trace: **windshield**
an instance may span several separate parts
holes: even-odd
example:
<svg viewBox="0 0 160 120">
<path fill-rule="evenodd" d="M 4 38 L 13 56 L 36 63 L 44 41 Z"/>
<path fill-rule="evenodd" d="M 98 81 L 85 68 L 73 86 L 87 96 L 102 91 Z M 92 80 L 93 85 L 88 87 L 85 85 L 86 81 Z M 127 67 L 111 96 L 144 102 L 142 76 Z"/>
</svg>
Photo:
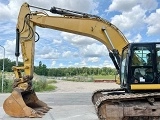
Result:
<svg viewBox="0 0 160 120">
<path fill-rule="evenodd" d="M 137 46 L 133 48 L 133 55 L 134 53 L 132 61 L 132 66 L 139 66 L 152 65 L 151 60 L 151 48 L 150 47 L 146 47 L 142 46 L 143 47 L 137 47 Z"/>
</svg>

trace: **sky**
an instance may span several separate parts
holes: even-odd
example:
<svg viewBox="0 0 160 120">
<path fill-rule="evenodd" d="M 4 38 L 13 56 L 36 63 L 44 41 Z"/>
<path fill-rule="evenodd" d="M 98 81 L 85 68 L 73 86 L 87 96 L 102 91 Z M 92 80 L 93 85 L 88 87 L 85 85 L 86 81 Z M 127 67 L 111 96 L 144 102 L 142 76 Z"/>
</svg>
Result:
<svg viewBox="0 0 160 120">
<path fill-rule="evenodd" d="M 128 40 L 130 42 L 155 42 L 160 41 L 160 2 L 157 0 L 44 0 L 0 0 L 0 45 L 5 48 L 5 58 L 8 58 L 14 61 L 16 60 L 15 56 L 15 52 L 16 24 L 19 11 L 21 6 L 25 1 L 31 5 L 38 6 L 44 8 L 49 9 L 54 6 L 61 8 L 66 9 L 97 15 L 109 21 L 120 29 Z M 35 49 L 35 58 L 34 65 L 38 66 L 40 60 L 44 64 L 49 68 L 68 67 L 114 67 L 111 60 L 108 55 L 108 52 L 106 48 L 103 44 L 96 40 L 88 37 L 82 36 L 60 31 L 37 27 L 36 30 L 40 36 L 40 41 L 36 42 Z M 3 59 L 3 49 L 4 48 L 0 47 L 0 59 Z M 18 61 L 22 61 L 22 56 L 20 56 Z"/>
</svg>

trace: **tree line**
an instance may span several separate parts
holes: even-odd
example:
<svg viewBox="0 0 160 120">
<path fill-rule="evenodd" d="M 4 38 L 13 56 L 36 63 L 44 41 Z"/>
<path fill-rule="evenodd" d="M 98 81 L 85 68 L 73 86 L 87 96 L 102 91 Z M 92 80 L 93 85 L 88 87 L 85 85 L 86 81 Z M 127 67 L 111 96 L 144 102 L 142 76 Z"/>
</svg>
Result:
<svg viewBox="0 0 160 120">
<path fill-rule="evenodd" d="M 65 76 L 69 76 L 84 75 L 84 76 L 91 75 L 115 75 L 116 71 L 117 70 L 109 67 L 97 68 L 82 67 L 80 68 L 75 67 L 61 68 L 47 68 L 47 66 L 40 61 L 39 64 L 39 66 L 35 66 L 34 72 L 39 75 L 50 76 L 61 77 Z"/>
<path fill-rule="evenodd" d="M 58 77 L 69 76 L 84 75 L 84 76 L 91 75 L 114 75 L 116 73 L 116 69 L 111 68 L 107 67 L 99 68 L 83 67 L 79 68 L 75 67 L 61 68 L 47 68 L 47 66 L 40 61 L 38 66 L 34 66 L 34 72 L 39 75 L 50 76 Z M 4 59 L 5 67 L 4 65 L 4 71 L 9 72 L 13 72 L 12 67 L 16 65 L 16 62 L 14 61 L 9 60 L 11 59 L 6 58 Z M 3 59 L 0 59 L 0 70 L 2 70 L 3 68 Z M 19 62 L 19 66 L 23 66 L 23 62 Z"/>
<path fill-rule="evenodd" d="M 4 71 L 9 72 L 13 72 L 12 67 L 15 66 L 16 66 L 16 62 L 14 61 L 9 60 L 11 59 L 5 58 L 4 61 Z M 0 70 L 3 70 L 3 59 L 0 59 Z M 19 67 L 20 66 L 23 66 L 23 62 L 18 62 Z"/>
</svg>

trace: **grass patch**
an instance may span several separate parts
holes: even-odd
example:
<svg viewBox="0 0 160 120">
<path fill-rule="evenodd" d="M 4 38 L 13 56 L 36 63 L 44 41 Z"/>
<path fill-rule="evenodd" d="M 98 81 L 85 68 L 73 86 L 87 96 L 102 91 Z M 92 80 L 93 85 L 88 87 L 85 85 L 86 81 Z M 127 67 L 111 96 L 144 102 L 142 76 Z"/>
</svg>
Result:
<svg viewBox="0 0 160 120">
<path fill-rule="evenodd" d="M 56 83 L 55 80 L 52 80 L 52 81 L 47 81 L 46 79 L 39 79 L 38 81 L 33 81 L 33 87 L 36 92 L 42 92 L 42 91 L 51 91 L 56 89 L 56 86 L 53 85 L 53 83 Z M 52 83 L 52 84 L 51 84 Z"/>
<path fill-rule="evenodd" d="M 45 91 L 51 91 L 56 89 L 57 87 L 53 85 L 48 84 L 45 88 Z"/>
<path fill-rule="evenodd" d="M 57 81 L 53 79 L 47 79 L 47 84 L 57 83 Z"/>
<path fill-rule="evenodd" d="M 13 89 L 12 88 L 13 80 L 4 79 L 3 88 L 3 92 L 6 93 L 11 93 Z M 0 84 L 1 87 L 3 85 L 1 84 Z M 0 82 L 2 82 L 1 79 Z"/>
<path fill-rule="evenodd" d="M 66 79 L 64 79 L 68 81 L 81 82 L 93 82 L 95 80 L 114 80 L 115 79 L 115 75 L 94 75 L 90 76 L 77 76 L 69 77 Z"/>
<path fill-rule="evenodd" d="M 115 75 L 97 75 L 92 77 L 96 80 L 100 79 L 103 80 L 101 79 L 108 80 L 114 80 L 115 79 Z"/>
<path fill-rule="evenodd" d="M 54 86 L 54 82 L 55 83 L 58 81 L 51 79 L 53 80 L 47 80 L 47 79 L 43 77 L 39 77 L 41 78 L 38 78 L 38 80 L 33 80 L 32 83 L 34 90 L 37 92 L 47 91 L 51 91 L 56 89 L 56 86 Z M 15 80 L 4 79 L 3 86 L 3 92 L 6 93 L 11 93 L 12 91 L 12 85 L 14 81 Z M 1 88 L 2 84 L 2 78 L 0 75 L 0 93 L 2 90 L 2 86 Z"/>
</svg>

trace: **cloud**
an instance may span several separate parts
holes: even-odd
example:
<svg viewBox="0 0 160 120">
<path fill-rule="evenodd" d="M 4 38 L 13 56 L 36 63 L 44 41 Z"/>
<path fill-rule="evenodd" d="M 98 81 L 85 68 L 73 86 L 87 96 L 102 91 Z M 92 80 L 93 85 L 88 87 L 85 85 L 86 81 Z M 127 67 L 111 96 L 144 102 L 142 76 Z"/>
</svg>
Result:
<svg viewBox="0 0 160 120">
<path fill-rule="evenodd" d="M 42 43 L 38 45 L 37 45 L 35 49 L 35 52 L 36 58 L 41 59 L 58 59 L 60 56 L 60 52 L 57 52 L 59 51 L 51 46 L 46 45 Z"/>
<path fill-rule="evenodd" d="M 68 47 L 62 43 L 60 44 L 62 45 L 58 47 L 60 48 L 61 46 L 61 51 L 59 51 L 57 47 L 56 50 L 54 44 L 53 44 L 52 48 L 51 46 L 44 45 L 41 43 L 42 44 L 37 44 L 36 50 L 37 52 L 38 58 L 49 59 L 64 59 L 68 58 L 73 60 L 74 59 L 82 58 L 80 59 L 84 62 L 81 62 L 80 65 L 78 64 L 80 66 L 86 65 L 89 60 L 90 61 L 95 62 L 99 60 L 101 56 L 107 56 L 108 54 L 108 52 L 105 46 L 101 43 L 91 38 L 78 35 L 72 34 L 70 33 L 63 32 L 60 34 L 63 39 L 69 42 L 72 46 L 70 47 Z M 57 43 L 58 43 L 57 39 L 56 41 L 55 39 L 53 43 Z M 86 60 L 84 60 L 81 59 L 86 59 Z M 61 41 L 64 42 L 63 40 Z M 64 63 L 63 65 L 65 65 Z M 66 51 L 63 51 L 64 50 Z"/>
<path fill-rule="evenodd" d="M 60 55 L 60 53 L 56 51 L 52 50 L 50 51 L 51 52 L 45 53 L 38 55 L 37 56 L 42 59 L 58 59 Z"/>
<path fill-rule="evenodd" d="M 151 35 L 159 33 L 159 31 L 158 31 L 160 27 L 158 20 L 159 18 L 159 12 L 158 8 L 157 10 L 158 4 L 157 0 L 147 0 L 143 1 L 139 0 L 120 0 L 122 1 L 116 0 L 112 0 L 112 2 L 109 6 L 108 9 L 104 10 L 107 12 L 111 12 L 110 13 L 114 11 L 119 12 L 119 14 L 115 15 L 111 18 L 111 22 L 117 26 L 121 31 L 126 32 L 132 31 L 133 32 L 137 34 L 136 32 L 140 32 L 142 30 L 146 29 L 146 23 L 148 24 L 147 33 L 149 35 Z M 156 9 L 156 12 L 155 13 L 151 13 L 151 12 L 155 11 Z M 152 14 L 150 15 L 149 15 L 150 13 Z M 149 16 L 148 18 L 148 14 Z"/>
<path fill-rule="evenodd" d="M 134 6 L 131 10 L 132 11 L 125 12 L 121 12 L 123 13 L 119 15 L 115 15 L 115 16 L 111 18 L 111 23 L 112 23 L 118 27 L 121 31 L 128 31 L 133 29 L 134 27 L 134 29 L 139 28 L 142 26 L 143 26 L 145 17 L 146 17 L 145 14 L 146 11 L 141 8 L 140 5 L 136 5 L 138 6 Z"/>
<path fill-rule="evenodd" d="M 136 43 L 141 41 L 142 40 L 142 36 L 139 34 L 138 34 L 134 37 L 132 37 L 134 38 L 129 41 L 132 42 Z"/>
<path fill-rule="evenodd" d="M 95 39 L 88 37 L 80 35 L 72 34 L 73 33 L 62 32 L 61 35 L 63 38 L 65 40 L 69 42 L 73 45 L 78 47 L 82 46 L 86 45 L 84 46 L 95 43 L 97 41 Z"/>
<path fill-rule="evenodd" d="M 20 8 L 23 3 L 26 2 L 30 4 L 31 5 L 40 7 L 44 8 L 49 9 L 54 6 L 59 7 L 64 9 L 68 9 L 82 12 L 91 12 L 95 11 L 97 13 L 96 7 L 97 9 L 98 2 L 94 2 L 93 0 L 85 0 L 85 4 L 84 5 L 84 1 L 80 0 L 52 0 L 48 1 L 40 0 L 19 0 L 21 1 L 10 0 L 8 4 L 0 3 L 0 20 L 10 20 L 10 19 L 14 21 L 16 21 L 18 14 Z"/>
<path fill-rule="evenodd" d="M 53 67 L 54 68 L 56 64 L 56 61 L 53 60 L 51 64 L 51 69 Z"/>
<path fill-rule="evenodd" d="M 101 57 L 107 55 L 108 52 L 105 46 L 103 45 L 99 45 L 95 43 L 94 43 L 90 45 L 85 46 L 87 47 L 80 48 L 80 53 L 85 57 Z"/>
<path fill-rule="evenodd" d="M 79 35 L 72 34 L 70 33 L 62 32 L 61 35 L 62 36 L 64 40 L 69 41 L 72 45 L 77 47 L 79 49 L 81 56 L 88 57 L 99 57 L 107 54 L 108 53 L 106 48 L 103 44 L 96 40 L 89 37 L 87 37 Z"/>
<path fill-rule="evenodd" d="M 157 0 L 144 0 L 146 1 L 141 0 L 137 0 L 141 5 L 143 9 L 150 11 L 154 10 L 158 7 L 158 3 Z"/>
<path fill-rule="evenodd" d="M 0 29 L 1 27 L 0 32 L 1 34 L 6 35 L 11 34 L 15 34 L 15 27 L 13 23 L 14 22 L 0 22 L 0 27 L 1 25 Z"/>
<path fill-rule="evenodd" d="M 90 62 L 94 63 L 99 61 L 99 58 L 97 57 L 89 57 L 88 60 L 88 62 Z"/>
<path fill-rule="evenodd" d="M 145 21 L 148 25 L 147 29 L 147 33 L 148 35 L 152 35 L 159 34 L 160 32 L 160 21 L 159 23 L 160 17 L 160 9 L 157 9 L 155 12 L 150 14 L 145 20 Z"/>
<path fill-rule="evenodd" d="M 110 5 L 108 9 L 106 9 L 106 12 L 115 11 L 122 11 L 120 12 L 125 11 L 130 11 L 132 7 L 134 7 L 136 5 L 137 1 L 135 0 L 128 0 L 130 1 L 126 0 L 112 0 L 112 4 Z"/>
<path fill-rule="evenodd" d="M 143 8 L 141 9 L 148 10 L 153 10 L 157 8 L 158 6 L 158 2 L 155 0 L 144 0 L 146 1 L 140 0 L 112 0 L 112 4 L 110 4 L 108 9 L 106 9 L 106 12 L 116 11 L 123 12 L 127 12 L 131 11 L 133 7 L 137 6 L 138 4 Z"/>
<path fill-rule="evenodd" d="M 62 40 L 58 40 L 54 39 L 53 42 L 53 44 L 61 44 L 62 42 Z"/>
<path fill-rule="evenodd" d="M 59 67 L 64 67 L 65 66 L 62 62 L 61 64 L 60 62 Z"/>
<path fill-rule="evenodd" d="M 15 39 L 13 40 L 6 40 L 4 44 L 5 45 L 1 45 L 5 48 L 5 58 L 8 58 L 12 61 L 16 61 L 15 52 L 15 48 L 16 40 Z M 18 60 L 22 62 L 23 61 L 21 51 L 21 47 L 20 45 L 20 49 L 19 53 L 20 51 L 20 55 L 18 59 Z M 0 52 L 0 56 L 3 56 L 3 52 Z M 2 51 L 3 49 L 0 48 Z M 1 58 L 2 60 L 2 57 Z"/>
<path fill-rule="evenodd" d="M 83 60 L 77 63 L 77 61 L 74 65 L 74 67 L 83 67 L 87 66 L 87 64 L 85 60 L 83 58 Z"/>
<path fill-rule="evenodd" d="M 115 68 L 115 67 L 111 61 L 106 60 L 103 62 L 104 63 L 99 66 L 103 67 L 108 67 Z"/>
<path fill-rule="evenodd" d="M 6 54 L 9 55 L 14 55 L 15 53 L 15 48 L 16 40 L 11 41 L 13 40 L 7 40 L 5 43 L 4 48 L 5 46 Z"/>
<path fill-rule="evenodd" d="M 9 5 L 5 5 L 1 3 L 0 4 L 0 20 L 8 20 L 12 18 L 13 18 L 12 13 L 10 10 L 11 10 L 11 7 L 9 3 Z"/>
<path fill-rule="evenodd" d="M 65 51 L 62 53 L 62 57 L 66 58 L 70 58 L 68 57 L 72 56 L 72 52 L 70 51 Z"/>
</svg>

